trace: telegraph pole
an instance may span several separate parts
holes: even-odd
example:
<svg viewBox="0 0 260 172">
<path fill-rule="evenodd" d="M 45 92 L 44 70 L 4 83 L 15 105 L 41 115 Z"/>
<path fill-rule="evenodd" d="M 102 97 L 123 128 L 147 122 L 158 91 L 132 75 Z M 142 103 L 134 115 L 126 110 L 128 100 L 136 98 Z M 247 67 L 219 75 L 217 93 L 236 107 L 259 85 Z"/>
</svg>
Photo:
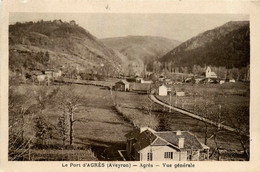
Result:
<svg viewBox="0 0 260 172">
<path fill-rule="evenodd" d="M 170 104 L 169 111 L 171 114 L 171 103 L 172 105 L 171 100 L 171 91 L 170 93 Z"/>
</svg>

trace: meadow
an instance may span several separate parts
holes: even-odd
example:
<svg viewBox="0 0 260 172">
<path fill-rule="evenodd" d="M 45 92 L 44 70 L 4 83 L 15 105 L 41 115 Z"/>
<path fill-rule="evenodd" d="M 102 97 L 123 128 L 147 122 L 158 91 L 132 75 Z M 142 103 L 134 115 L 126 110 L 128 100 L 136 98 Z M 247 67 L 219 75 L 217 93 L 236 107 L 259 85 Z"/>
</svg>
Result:
<svg viewBox="0 0 260 172">
<path fill-rule="evenodd" d="M 89 148 L 93 151 L 95 156 L 100 160 L 120 160 L 117 151 L 119 149 L 125 149 L 125 143 L 126 139 L 124 135 L 129 132 L 135 127 L 149 126 L 159 131 L 172 130 L 174 131 L 179 130 L 190 131 L 195 134 L 202 143 L 204 142 L 204 123 L 176 112 L 171 112 L 150 101 L 147 95 L 140 94 L 132 92 L 115 92 L 103 87 L 89 85 L 67 84 L 53 85 L 48 87 L 44 86 L 22 85 L 16 87 L 15 90 L 21 94 L 26 94 L 28 90 L 35 94 L 39 93 L 41 89 L 48 92 L 57 88 L 70 92 L 81 97 L 80 102 L 81 106 L 78 111 L 74 114 L 75 119 L 82 119 L 82 121 L 75 122 L 73 126 L 73 145 L 83 148 Z M 194 94 L 203 96 L 206 89 L 210 93 L 216 93 L 221 97 L 223 92 L 232 100 L 234 105 L 246 105 L 249 101 L 249 97 L 245 97 L 247 86 L 243 84 L 243 88 L 234 85 L 224 86 L 220 89 L 218 85 L 187 85 L 180 85 L 178 89 L 182 89 L 186 92 L 186 97 L 182 97 L 177 99 L 187 99 L 192 105 Z M 58 119 L 62 114 L 62 110 L 59 105 L 64 99 L 56 99 L 55 101 L 48 104 L 41 114 L 47 122 L 53 126 L 52 134 L 52 138 L 46 139 L 46 145 L 62 145 L 62 139 L 57 130 Z M 230 151 L 242 151 L 241 146 L 235 134 L 225 131 L 219 131 L 217 138 L 219 148 Z M 34 122 L 28 118 L 26 121 L 27 126 L 25 134 L 28 138 L 33 135 L 33 130 Z M 208 147 L 215 148 L 215 142 L 211 136 L 214 130 L 214 127 L 209 126 Z M 169 97 L 160 97 L 163 101 L 167 101 Z M 225 103 L 229 102 L 229 99 L 219 99 L 226 101 Z M 34 98 L 28 100 L 34 102 Z M 201 98 L 202 104 L 205 99 Z M 240 96 L 243 98 L 233 98 Z M 65 144 L 69 144 L 68 139 Z M 86 156 L 82 158 L 88 159 Z M 174 97 L 171 98 L 174 102 Z"/>
</svg>

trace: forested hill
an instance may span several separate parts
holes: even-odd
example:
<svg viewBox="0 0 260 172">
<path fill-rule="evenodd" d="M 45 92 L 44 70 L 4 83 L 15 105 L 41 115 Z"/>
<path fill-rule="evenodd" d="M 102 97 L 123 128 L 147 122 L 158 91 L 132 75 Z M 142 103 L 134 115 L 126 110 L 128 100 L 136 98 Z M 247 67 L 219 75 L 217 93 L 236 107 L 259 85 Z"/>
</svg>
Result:
<svg viewBox="0 0 260 172">
<path fill-rule="evenodd" d="M 250 61 L 250 40 L 249 21 L 232 21 L 223 25 L 212 30 L 207 31 L 196 36 L 181 44 L 169 52 L 160 59 L 161 62 L 172 62 L 176 66 L 183 66 L 190 67 L 194 65 L 199 65 L 203 66 L 207 65 L 218 66 L 223 66 L 229 68 L 235 67 L 238 68 L 244 67 L 248 65 Z"/>
<path fill-rule="evenodd" d="M 64 22 L 60 20 L 55 20 L 53 21 L 44 21 L 20 23 L 9 25 L 9 49 L 10 55 L 9 62 L 11 70 L 42 70 L 48 67 L 67 66 L 72 67 L 70 66 L 79 67 L 80 69 L 89 70 L 96 69 L 102 66 L 112 75 L 121 71 L 121 59 L 117 56 L 113 50 L 107 47 L 94 36 L 86 30 L 78 25 L 75 21 L 68 22 Z"/>
</svg>

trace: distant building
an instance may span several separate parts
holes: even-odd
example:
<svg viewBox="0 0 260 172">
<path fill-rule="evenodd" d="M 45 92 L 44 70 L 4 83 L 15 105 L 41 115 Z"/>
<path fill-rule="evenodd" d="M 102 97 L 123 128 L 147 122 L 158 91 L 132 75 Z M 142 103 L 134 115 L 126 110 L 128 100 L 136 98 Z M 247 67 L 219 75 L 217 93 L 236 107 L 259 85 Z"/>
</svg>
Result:
<svg viewBox="0 0 260 172">
<path fill-rule="evenodd" d="M 229 82 L 231 83 L 235 83 L 236 82 L 235 79 L 230 79 Z"/>
<path fill-rule="evenodd" d="M 212 71 L 210 67 L 207 67 L 205 74 L 206 78 L 217 78 L 217 77 L 216 73 Z"/>
<path fill-rule="evenodd" d="M 168 78 L 169 79 L 165 79 L 165 84 L 170 85 L 174 84 L 173 83 L 172 80 Z"/>
<path fill-rule="evenodd" d="M 48 69 L 44 71 L 44 73 L 47 77 L 52 78 L 53 76 L 53 70 L 52 69 Z"/>
<path fill-rule="evenodd" d="M 200 83 L 203 79 L 204 78 L 195 78 L 195 82 L 196 84 Z"/>
<path fill-rule="evenodd" d="M 126 80 L 122 80 L 120 81 L 115 83 L 115 90 L 120 91 L 129 91 L 130 89 L 130 85 Z"/>
<path fill-rule="evenodd" d="M 163 82 L 165 78 L 162 74 L 160 77 L 159 75 L 159 81 Z"/>
<path fill-rule="evenodd" d="M 181 91 L 177 91 L 176 94 L 176 96 L 180 97 L 185 96 L 185 92 Z"/>
<path fill-rule="evenodd" d="M 220 80 L 220 84 L 224 84 L 225 82 L 225 80 Z"/>
<path fill-rule="evenodd" d="M 165 85 L 161 85 L 159 88 L 159 96 L 167 96 L 168 89 L 167 88 Z"/>
<path fill-rule="evenodd" d="M 73 20 L 69 22 L 71 26 L 72 25 L 76 25 L 76 24 L 75 20 Z"/>
<path fill-rule="evenodd" d="M 133 91 L 138 92 L 136 93 L 147 94 L 151 91 L 151 84 L 147 83 L 131 83 L 130 86 L 130 90 Z"/>
<path fill-rule="evenodd" d="M 52 78 L 57 78 L 62 76 L 62 74 L 61 70 L 51 69 L 46 69 L 48 70 L 44 70 L 46 71 L 44 72 L 47 77 Z"/>
<path fill-rule="evenodd" d="M 46 75 L 42 74 L 41 75 L 37 75 L 36 78 L 38 82 L 42 82 L 46 80 Z"/>
<path fill-rule="evenodd" d="M 56 78 L 63 76 L 62 75 L 62 74 L 61 70 L 53 70 L 53 77 Z"/>
<path fill-rule="evenodd" d="M 208 159 L 209 155 L 209 147 L 199 142 L 196 136 L 187 131 L 165 131 L 157 132 L 147 127 L 142 127 L 140 130 L 136 129 L 129 133 L 125 135 L 127 139 L 127 143 L 126 148 L 127 159 L 135 161 L 196 161 L 200 160 L 200 157 L 205 157 L 203 159 Z"/>
<path fill-rule="evenodd" d="M 135 78 L 137 83 L 141 83 L 141 82 L 143 79 L 144 78 L 138 76 Z"/>
</svg>

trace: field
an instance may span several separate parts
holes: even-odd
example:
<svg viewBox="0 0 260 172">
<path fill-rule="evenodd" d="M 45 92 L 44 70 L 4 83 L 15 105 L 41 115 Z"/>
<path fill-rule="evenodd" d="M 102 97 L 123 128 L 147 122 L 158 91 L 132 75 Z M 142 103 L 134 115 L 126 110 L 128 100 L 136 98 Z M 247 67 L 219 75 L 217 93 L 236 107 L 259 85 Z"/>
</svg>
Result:
<svg viewBox="0 0 260 172">
<path fill-rule="evenodd" d="M 81 95 L 83 100 L 81 102 L 82 106 L 77 114 L 75 114 L 75 119 L 84 119 L 84 122 L 76 122 L 73 127 L 74 131 L 73 135 L 74 137 L 74 145 L 89 147 L 93 149 L 96 155 L 102 153 L 99 151 L 104 151 L 104 148 L 118 145 L 122 147 L 122 143 L 124 146 L 125 140 L 125 134 L 132 130 L 132 125 L 126 122 L 123 117 L 119 116 L 112 106 L 114 106 L 112 98 L 109 90 L 99 87 L 86 85 L 65 85 L 59 86 L 61 89 L 70 90 L 75 90 L 76 94 Z M 57 126 L 58 121 L 58 117 L 61 116 L 62 112 L 58 107 L 58 105 L 54 104 L 50 105 L 44 110 L 43 115 L 46 120 L 54 126 Z M 37 92 L 42 86 L 36 86 L 22 85 L 17 88 L 17 92 L 26 92 L 26 90 L 33 90 Z M 62 141 L 56 130 L 53 130 L 53 139 L 50 141 L 52 145 L 58 144 L 62 145 Z M 31 134 L 32 128 L 28 128 L 26 136 L 27 134 L 28 138 Z M 58 87 L 58 86 L 52 86 L 47 88 L 51 90 Z M 29 122 L 34 122 L 32 121 L 27 121 L 29 127 Z M 105 156 L 104 159 L 108 160 Z M 45 89 L 47 87 L 43 87 Z"/>
<path fill-rule="evenodd" d="M 25 93 L 30 90 L 36 93 L 45 88 L 47 92 L 59 87 L 62 90 L 69 90 L 76 95 L 81 96 L 81 107 L 75 115 L 75 119 L 84 119 L 80 122 L 76 122 L 73 127 L 74 133 L 73 145 L 83 147 L 87 147 L 94 151 L 95 156 L 100 160 L 120 160 L 117 151 L 119 149 L 124 149 L 126 139 L 124 135 L 133 129 L 134 127 L 149 126 L 159 131 L 172 130 L 174 131 L 179 130 L 190 131 L 195 134 L 202 143 L 204 142 L 204 123 L 176 112 L 168 112 L 168 109 L 164 109 L 158 105 L 154 104 L 148 99 L 148 95 L 139 94 L 131 92 L 112 92 L 108 89 L 96 86 L 88 85 L 68 84 L 70 85 L 53 85 L 48 87 L 27 85 L 21 85 L 16 88 L 16 92 Z M 245 91 L 248 86 L 234 88 L 234 85 L 225 86 L 224 88 L 218 88 L 220 85 L 204 85 L 203 86 L 193 85 L 181 85 L 178 89 L 182 89 L 186 92 L 186 97 L 178 98 L 178 102 L 183 101 L 193 103 L 195 91 L 197 94 L 197 103 L 201 95 L 201 104 L 204 103 L 202 98 L 204 89 L 211 93 L 217 93 L 220 97 L 224 91 L 225 95 L 230 99 L 224 99 L 226 103 L 233 99 L 232 103 L 239 106 L 249 104 L 249 97 L 245 97 L 240 95 L 246 95 Z M 231 151 L 242 151 L 241 146 L 235 134 L 225 131 L 220 131 L 217 138 L 219 148 Z M 49 104 L 42 113 L 45 119 L 54 126 L 57 126 L 59 116 L 62 116 L 62 111 L 59 107 L 59 102 L 63 101 L 61 98 L 54 103 Z M 48 145 L 61 145 L 62 141 L 57 131 L 53 129 L 53 139 L 49 140 Z M 208 145 L 212 148 L 216 147 L 213 138 L 209 136 Z M 27 136 L 33 135 L 32 128 L 28 127 Z M 209 126 L 209 135 L 213 133 L 214 128 Z M 27 119 L 28 126 L 33 126 L 31 121 Z M 162 100 L 167 101 L 169 97 L 160 97 Z M 243 98 L 237 100 L 238 95 Z M 234 92 L 235 88 L 239 91 Z M 174 102 L 174 97 L 171 98 Z M 31 99 L 32 102 L 36 100 Z M 184 108 L 188 107 L 184 105 Z M 192 108 L 187 110 L 192 110 Z"/>
<path fill-rule="evenodd" d="M 174 86 L 174 89 L 185 92 L 185 96 L 181 97 L 176 97 L 175 95 L 171 96 L 157 96 L 157 98 L 167 103 L 180 108 L 194 113 L 201 116 L 204 116 L 206 115 L 206 110 L 201 110 L 202 106 L 207 107 L 207 112 L 217 113 L 221 113 L 223 120 L 223 124 L 232 125 L 233 120 L 228 120 L 224 118 L 235 118 L 235 114 L 237 117 L 237 109 L 241 108 L 244 110 L 248 110 L 244 117 L 244 122 L 245 127 L 249 127 L 249 94 L 250 94 L 249 89 L 249 84 L 245 83 L 225 83 L 221 85 L 219 84 L 188 84 L 178 85 Z M 209 119 L 213 119 L 215 118 L 214 114 L 212 114 L 205 116 Z M 225 111 L 227 113 L 224 115 Z"/>
</svg>

